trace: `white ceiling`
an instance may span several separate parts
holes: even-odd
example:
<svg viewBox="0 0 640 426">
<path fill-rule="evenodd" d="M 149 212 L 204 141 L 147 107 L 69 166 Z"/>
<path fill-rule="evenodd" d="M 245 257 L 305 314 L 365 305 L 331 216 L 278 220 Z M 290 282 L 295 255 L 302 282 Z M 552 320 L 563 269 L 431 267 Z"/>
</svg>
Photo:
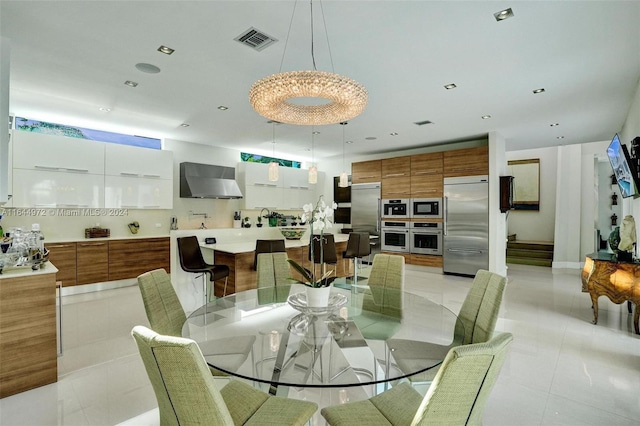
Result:
<svg viewBox="0 0 640 426">
<path fill-rule="evenodd" d="M 316 69 L 343 74 L 365 85 L 369 93 L 368 108 L 345 127 L 348 155 L 400 150 L 479 137 L 495 130 L 504 136 L 509 150 L 608 140 L 622 127 L 640 78 L 640 1 L 323 1 L 315 0 L 315 46 Z M 15 115 L 93 128 L 167 138 L 270 154 L 273 126 L 253 110 L 248 101 L 249 87 L 258 79 L 280 71 L 311 69 L 309 1 L 299 1 L 292 20 L 293 1 L 1 1 L 1 35 L 9 39 L 11 50 L 10 109 Z M 276 154 L 284 158 L 309 160 L 312 128 L 278 124 L 276 128 Z M 342 154 L 342 126 L 336 125 L 316 127 L 315 158 Z M 252 26 L 280 40 L 258 53 L 233 39 Z M 162 68 L 159 74 L 140 73 L 134 66 L 142 61 Z M 511 6 L 515 17 L 498 23 L 492 14 Z M 156 51 L 161 44 L 176 49 L 171 57 Z M 140 83 L 135 89 L 123 85 L 126 79 Z M 417 126 L 413 122 L 431 120 L 431 125 Z M 447 83 L 456 83 L 456 90 L 444 90 Z M 547 91 L 536 95 L 531 92 L 540 87 Z M 286 50 L 285 45 L 290 22 L 292 26 Z M 228 106 L 227 112 L 216 109 L 220 105 Z"/>
</svg>

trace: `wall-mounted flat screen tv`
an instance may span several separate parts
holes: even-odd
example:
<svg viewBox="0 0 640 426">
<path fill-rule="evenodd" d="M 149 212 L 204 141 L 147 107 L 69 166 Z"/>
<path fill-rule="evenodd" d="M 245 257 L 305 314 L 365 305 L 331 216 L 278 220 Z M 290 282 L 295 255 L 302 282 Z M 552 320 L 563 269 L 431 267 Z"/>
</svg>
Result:
<svg viewBox="0 0 640 426">
<path fill-rule="evenodd" d="M 638 182 L 639 181 L 635 167 L 632 162 L 626 146 L 620 142 L 617 133 L 613 138 L 607 150 L 608 157 L 619 186 L 620 191 L 623 198 L 632 197 L 636 197 L 640 194 L 638 189 L 640 186 Z"/>
</svg>

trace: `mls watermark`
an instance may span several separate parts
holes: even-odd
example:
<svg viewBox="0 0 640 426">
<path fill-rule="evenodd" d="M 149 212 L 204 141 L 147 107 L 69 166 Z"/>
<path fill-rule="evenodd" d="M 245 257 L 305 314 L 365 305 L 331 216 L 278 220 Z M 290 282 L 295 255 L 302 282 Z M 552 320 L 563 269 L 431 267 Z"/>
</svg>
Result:
<svg viewBox="0 0 640 426">
<path fill-rule="evenodd" d="M 102 216 L 113 217 L 119 217 L 128 216 L 128 209 L 112 208 L 0 208 L 0 214 L 6 217 L 43 217 L 47 216 L 54 217 L 98 217 Z"/>
</svg>

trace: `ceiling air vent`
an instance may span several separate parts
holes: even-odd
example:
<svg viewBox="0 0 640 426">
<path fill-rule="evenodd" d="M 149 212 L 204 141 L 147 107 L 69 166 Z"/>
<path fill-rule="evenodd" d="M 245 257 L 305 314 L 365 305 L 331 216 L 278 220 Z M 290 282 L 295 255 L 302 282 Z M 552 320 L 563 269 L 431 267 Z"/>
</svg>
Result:
<svg viewBox="0 0 640 426">
<path fill-rule="evenodd" d="M 418 125 L 419 126 L 430 124 L 432 124 L 434 123 L 428 120 L 424 120 L 424 121 L 415 122 L 414 124 Z"/>
<path fill-rule="evenodd" d="M 261 31 L 252 27 L 233 39 L 255 50 L 260 51 L 272 44 L 278 41 L 278 40 L 268 35 Z"/>
</svg>

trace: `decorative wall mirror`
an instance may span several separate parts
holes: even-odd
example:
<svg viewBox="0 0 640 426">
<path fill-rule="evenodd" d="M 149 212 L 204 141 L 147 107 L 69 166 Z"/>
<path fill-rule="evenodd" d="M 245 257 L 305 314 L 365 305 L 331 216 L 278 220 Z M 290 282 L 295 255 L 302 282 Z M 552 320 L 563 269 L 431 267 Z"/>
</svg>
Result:
<svg viewBox="0 0 640 426">
<path fill-rule="evenodd" d="M 539 190 L 540 182 L 539 159 L 529 159 L 525 160 L 518 160 L 508 161 L 508 174 L 514 177 L 513 200 L 515 210 L 539 210 Z"/>
</svg>

